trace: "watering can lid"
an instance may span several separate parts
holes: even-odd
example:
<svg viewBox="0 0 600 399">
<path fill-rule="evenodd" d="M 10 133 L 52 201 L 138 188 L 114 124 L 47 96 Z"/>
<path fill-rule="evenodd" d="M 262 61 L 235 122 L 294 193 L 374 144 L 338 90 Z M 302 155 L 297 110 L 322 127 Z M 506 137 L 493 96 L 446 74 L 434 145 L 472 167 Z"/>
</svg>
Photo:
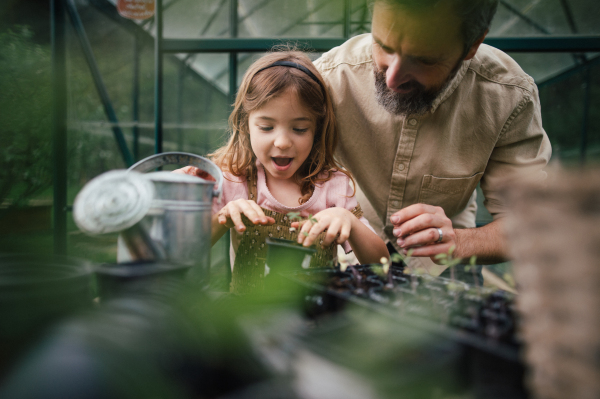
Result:
<svg viewBox="0 0 600 399">
<path fill-rule="evenodd" d="M 216 181 L 207 180 L 201 177 L 178 173 L 174 173 L 165 171 L 156 172 L 148 173 L 144 176 L 148 179 L 154 182 L 184 183 L 193 184 L 205 184 L 214 185 Z"/>
<path fill-rule="evenodd" d="M 144 177 L 141 173 L 122 170 L 115 170 L 103 174 L 91 180 L 78 194 L 74 202 L 73 209 L 74 221 L 81 230 L 92 235 L 118 232 L 133 226 L 141 220 L 147 213 L 151 206 L 155 191 L 153 183 Z"/>
</svg>

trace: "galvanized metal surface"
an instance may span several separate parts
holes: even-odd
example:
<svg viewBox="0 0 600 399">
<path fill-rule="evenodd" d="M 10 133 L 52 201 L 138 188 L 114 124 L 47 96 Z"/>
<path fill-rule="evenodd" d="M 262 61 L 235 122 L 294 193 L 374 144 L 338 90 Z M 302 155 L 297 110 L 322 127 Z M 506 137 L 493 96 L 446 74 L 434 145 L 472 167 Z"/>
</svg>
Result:
<svg viewBox="0 0 600 399">
<path fill-rule="evenodd" d="M 118 170 L 105 173 L 91 180 L 78 194 L 74 203 L 73 216 L 76 224 L 84 232 L 94 235 L 118 232 L 128 229 L 140 222 L 150 210 L 155 193 L 154 184 L 140 173 L 123 170 Z"/>
</svg>

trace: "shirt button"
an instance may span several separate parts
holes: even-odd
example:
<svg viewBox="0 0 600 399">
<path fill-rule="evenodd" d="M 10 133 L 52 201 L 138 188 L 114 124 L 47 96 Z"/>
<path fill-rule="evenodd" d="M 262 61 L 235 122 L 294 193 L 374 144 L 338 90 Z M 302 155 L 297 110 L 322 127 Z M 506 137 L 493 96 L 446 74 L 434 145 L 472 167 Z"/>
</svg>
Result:
<svg viewBox="0 0 600 399">
<path fill-rule="evenodd" d="M 412 118 L 408 121 L 409 125 L 413 126 L 416 126 L 418 122 L 416 119 Z"/>
<path fill-rule="evenodd" d="M 392 206 L 395 208 L 398 208 L 399 206 L 399 201 L 396 200 L 392 202 Z"/>
<path fill-rule="evenodd" d="M 403 171 L 405 169 L 405 165 L 404 164 L 400 164 L 398 167 L 399 171 Z"/>
</svg>

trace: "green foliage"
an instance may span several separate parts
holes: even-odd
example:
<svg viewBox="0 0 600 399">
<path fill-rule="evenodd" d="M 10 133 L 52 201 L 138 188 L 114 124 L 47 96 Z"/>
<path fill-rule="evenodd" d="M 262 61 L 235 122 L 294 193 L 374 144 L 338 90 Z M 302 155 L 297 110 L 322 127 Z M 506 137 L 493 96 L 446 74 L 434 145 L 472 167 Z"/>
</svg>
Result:
<svg viewBox="0 0 600 399">
<path fill-rule="evenodd" d="M 32 43 L 32 33 L 27 27 L 18 27 L 0 34 L 0 109 L 0 183 L 0 203 L 8 201 L 15 205 L 20 205 L 30 198 L 51 187 L 52 183 L 52 174 L 51 106 L 50 52 L 48 48 Z"/>
<path fill-rule="evenodd" d="M 409 249 L 406 255 L 400 253 L 396 253 L 392 254 L 391 258 L 392 262 L 397 263 L 403 262 L 408 265 L 408 262 L 412 256 L 413 250 L 414 249 Z"/>
</svg>

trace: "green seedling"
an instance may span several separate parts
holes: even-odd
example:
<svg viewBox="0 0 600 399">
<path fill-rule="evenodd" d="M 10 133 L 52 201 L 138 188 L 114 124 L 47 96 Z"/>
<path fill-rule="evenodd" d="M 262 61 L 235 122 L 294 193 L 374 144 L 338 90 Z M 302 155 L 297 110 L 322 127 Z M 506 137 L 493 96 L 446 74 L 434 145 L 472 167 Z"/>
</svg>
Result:
<svg viewBox="0 0 600 399">
<path fill-rule="evenodd" d="M 476 287 L 477 293 L 480 294 L 480 290 L 479 281 L 476 274 L 476 260 L 477 258 L 474 254 L 470 259 L 469 264 L 464 267 L 465 272 L 467 272 L 471 271 Z"/>
<path fill-rule="evenodd" d="M 351 257 L 344 255 L 343 255 L 339 257 L 339 259 L 340 271 L 345 272 L 349 265 L 349 260 L 350 262 Z"/>
<path fill-rule="evenodd" d="M 412 258 L 413 249 L 409 249 L 406 255 L 404 255 L 400 253 L 396 253 L 392 254 L 391 258 L 392 262 L 397 263 L 404 262 L 405 265 L 408 265 L 408 261 Z"/>
<path fill-rule="evenodd" d="M 448 251 L 448 253 L 442 253 L 435 256 L 434 258 L 440 261 L 440 264 L 449 267 L 451 272 L 451 279 L 453 283 L 455 280 L 455 272 L 454 268 L 461 262 L 461 258 L 455 258 L 452 256 L 454 251 L 456 247 L 452 246 Z"/>
<path fill-rule="evenodd" d="M 301 216 L 299 212 L 289 212 L 288 214 L 287 212 L 287 217 L 292 221 L 296 220 L 301 223 L 304 219 Z M 314 224 L 318 223 L 318 220 L 311 214 L 309 214 L 308 218 L 305 220 L 307 220 Z M 296 231 L 296 228 L 292 227 L 291 229 L 290 227 L 290 232 L 292 232 Z M 305 237 L 309 237 L 307 232 L 302 232 L 302 233 Z"/>
</svg>

